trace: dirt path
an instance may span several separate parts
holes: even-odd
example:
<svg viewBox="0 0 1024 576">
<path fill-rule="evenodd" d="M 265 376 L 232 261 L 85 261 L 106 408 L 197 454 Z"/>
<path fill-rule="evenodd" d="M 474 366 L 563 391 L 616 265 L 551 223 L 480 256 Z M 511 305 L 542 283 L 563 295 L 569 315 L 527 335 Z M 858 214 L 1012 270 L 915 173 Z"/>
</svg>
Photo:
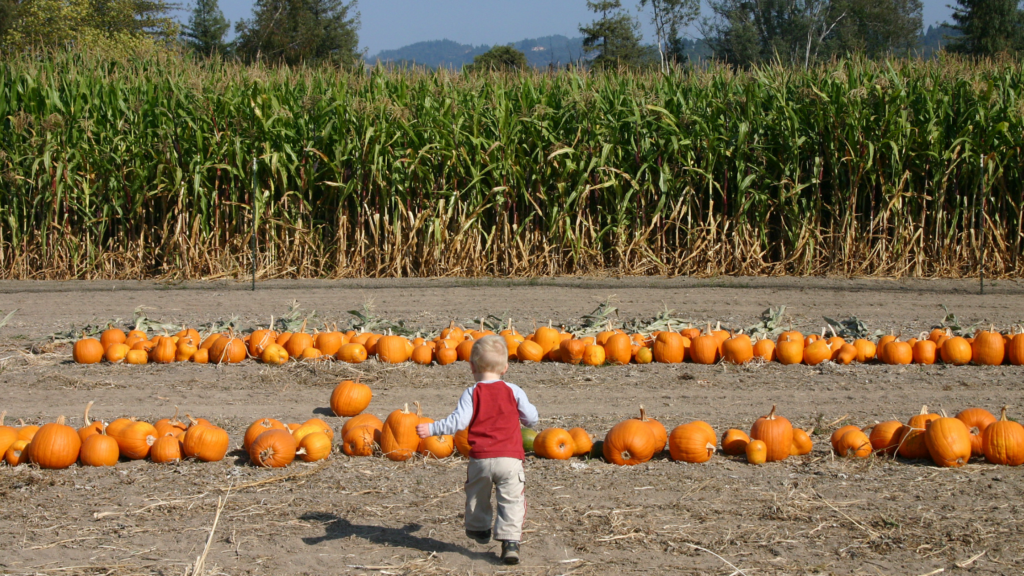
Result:
<svg viewBox="0 0 1024 576">
<path fill-rule="evenodd" d="M 582 426 L 597 436 L 644 405 L 669 428 L 699 418 L 721 431 L 731 427 L 746 428 L 774 404 L 798 426 L 818 429 L 812 454 L 757 468 L 723 455 L 702 466 L 674 463 L 663 457 L 630 470 L 584 460 L 557 462 L 527 459 L 529 509 L 522 565 L 511 573 L 548 574 L 690 573 L 695 574 L 833 574 L 1020 573 L 1024 566 L 1024 470 L 975 463 L 953 471 L 900 460 L 837 461 L 828 454 L 828 434 L 838 425 L 908 417 L 924 405 L 951 413 L 975 404 L 995 411 L 1005 403 L 1024 414 L 1024 369 L 1016 367 L 824 367 L 651 365 L 592 369 L 545 364 L 513 366 L 508 379 L 523 385 L 541 412 L 543 426 Z M 940 321 L 945 303 L 964 324 L 991 323 L 1001 326 L 1024 321 L 1024 285 L 1000 282 L 978 297 L 975 283 L 775 279 L 681 280 L 564 280 L 537 285 L 435 281 L 262 283 L 254 296 L 236 284 L 183 286 L 113 283 L 0 283 L 0 310 L 20 309 L 0 332 L 0 406 L 10 418 L 38 422 L 66 413 L 78 427 L 85 402 L 96 399 L 94 415 L 107 420 L 131 414 L 151 421 L 171 414 L 175 405 L 224 426 L 237 444 L 247 424 L 263 415 L 298 422 L 316 415 L 339 427 L 343 421 L 330 415 L 326 400 L 337 381 L 360 374 L 375 390 L 369 411 L 381 417 L 404 402 L 421 401 L 430 417 L 444 416 L 467 383 L 466 366 L 426 367 L 377 365 L 268 368 L 257 364 L 224 367 L 185 365 L 131 367 L 72 365 L 66 348 L 32 356 L 20 352 L 59 329 L 131 315 L 142 304 L 152 318 L 193 324 L 236 315 L 244 327 L 284 313 L 292 300 L 332 321 L 347 322 L 347 312 L 372 300 L 376 314 L 427 329 L 489 313 L 522 320 L 571 322 L 613 295 L 621 317 L 651 316 L 665 305 L 697 321 L 721 320 L 728 326 L 751 325 L 768 305 L 786 304 L 796 329 L 819 329 L 823 317 L 857 316 L 873 328 L 917 333 Z M 228 574 L 510 573 L 494 559 L 495 545 L 477 546 L 462 535 L 464 460 L 394 463 L 376 458 L 349 459 L 339 454 L 323 466 L 297 464 L 283 471 L 253 470 L 239 450 L 220 463 L 165 466 L 136 461 L 105 470 L 73 469 L 55 472 L 0 466 L 0 568 L 4 573 L 180 574 L 203 552 L 222 489 L 232 485 L 206 560 L 207 569 Z M 306 475 L 246 488 L 245 484 L 283 475 Z"/>
</svg>

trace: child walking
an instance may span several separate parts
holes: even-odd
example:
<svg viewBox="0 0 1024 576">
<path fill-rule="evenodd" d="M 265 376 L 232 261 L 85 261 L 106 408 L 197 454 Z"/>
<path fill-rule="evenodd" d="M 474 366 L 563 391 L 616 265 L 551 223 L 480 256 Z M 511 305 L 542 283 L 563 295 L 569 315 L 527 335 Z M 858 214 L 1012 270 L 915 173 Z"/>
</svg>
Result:
<svg viewBox="0 0 1024 576">
<path fill-rule="evenodd" d="M 502 543 L 501 560 L 507 564 L 517 564 L 519 560 L 519 546 L 526 509 L 525 492 L 524 454 L 520 424 L 530 427 L 537 425 L 539 414 L 520 387 L 502 380 L 508 368 L 508 349 L 501 336 L 487 336 L 475 342 L 471 352 L 470 365 L 476 384 L 464 391 L 454 412 L 443 420 L 417 426 L 417 433 L 422 438 L 438 435 L 449 435 L 468 428 L 469 463 L 465 487 L 466 499 L 465 524 L 467 536 L 481 544 L 488 544 L 495 526 L 494 538 Z M 497 522 L 493 522 L 491 502 L 492 484 L 495 488 L 497 503 Z"/>
</svg>

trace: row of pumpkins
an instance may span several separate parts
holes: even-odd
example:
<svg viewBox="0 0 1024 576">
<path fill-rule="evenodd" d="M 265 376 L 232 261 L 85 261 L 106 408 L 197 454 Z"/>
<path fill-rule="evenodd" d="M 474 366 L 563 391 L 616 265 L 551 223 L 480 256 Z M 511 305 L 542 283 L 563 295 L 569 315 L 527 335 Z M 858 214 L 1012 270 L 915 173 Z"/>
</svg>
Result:
<svg viewBox="0 0 1024 576">
<path fill-rule="evenodd" d="M 119 418 L 106 424 L 99 420 L 92 421 L 88 415 L 94 403 L 90 402 L 85 409 L 83 427 L 76 429 L 66 425 L 63 417 L 42 426 L 23 425 L 16 427 L 2 425 L 6 412 L 0 413 L 0 454 L 9 466 L 16 466 L 31 462 L 45 469 L 65 469 L 78 462 L 83 466 L 114 466 L 122 458 L 129 460 L 148 459 L 155 463 L 171 463 L 190 458 L 205 462 L 215 462 L 223 459 L 229 448 L 230 440 L 227 432 L 204 419 L 186 415 L 187 422 L 179 421 L 177 408 L 173 417 L 159 420 L 153 424 L 131 418 Z M 281 425 L 293 443 L 288 462 L 297 456 L 309 462 L 325 459 L 333 449 L 333 429 L 322 420 L 315 418 L 301 424 Z M 270 466 L 263 460 L 274 460 L 274 452 L 267 453 L 262 438 L 254 444 L 262 447 L 249 453 L 256 465 Z M 252 440 L 247 432 L 244 447 L 249 450 Z"/>
<path fill-rule="evenodd" d="M 879 423 L 863 429 L 849 424 L 838 429 L 831 436 L 831 447 L 838 456 L 865 458 L 875 453 L 896 454 L 909 459 L 930 459 L 941 467 L 957 467 L 966 464 L 971 457 L 983 457 L 991 463 L 1016 466 L 1024 463 L 1024 426 L 1007 419 L 1005 406 L 999 419 L 983 408 L 968 408 L 951 418 L 928 412 L 925 407 L 905 424 L 895 420 Z M 669 434 L 661 423 L 649 417 L 641 405 L 640 417 L 620 422 L 607 433 L 603 441 L 596 442 L 583 428 L 548 428 L 539 433 L 523 428 L 524 449 L 544 458 L 559 459 L 588 455 L 620 465 L 636 465 L 647 461 L 667 447 L 672 460 L 699 463 L 709 460 L 718 448 L 716 432 L 707 422 L 697 421 L 678 426 Z M 373 415 L 363 413 L 372 400 L 372 389 L 358 382 L 346 381 L 339 384 L 332 393 L 329 404 L 337 416 L 350 417 L 341 430 L 343 453 L 352 456 L 370 456 L 377 450 L 390 459 L 398 461 L 410 459 L 415 453 L 441 458 L 451 455 L 455 449 L 465 456 L 470 450 L 465 429 L 454 435 L 419 439 L 415 432 L 416 425 L 434 421 L 422 416 L 418 402 L 414 414 L 406 407 L 391 413 L 383 423 Z M 812 439 L 806 431 L 793 427 L 789 420 L 777 414 L 774 405 L 769 413 L 755 421 L 748 434 L 738 429 L 727 430 L 721 437 L 720 449 L 731 456 L 745 454 L 749 462 L 755 464 L 783 460 L 792 455 L 805 455 L 813 449 Z"/>
<path fill-rule="evenodd" d="M 730 332 L 708 324 L 703 330 L 696 328 L 630 334 L 611 328 L 592 337 L 579 338 L 566 331 L 544 325 L 525 337 L 512 327 L 498 333 L 506 340 L 510 360 L 529 362 L 551 361 L 590 365 L 645 363 L 651 362 L 712 364 L 723 361 L 741 365 L 756 358 L 768 362 L 815 365 L 827 361 L 846 364 L 876 360 L 889 364 L 933 364 L 939 361 L 947 364 L 1024 365 L 1024 333 L 1000 333 L 994 329 L 977 331 L 973 337 L 954 336 L 949 329 L 936 329 L 905 341 L 896 335 L 883 336 L 876 342 L 861 338 L 850 342 L 839 336 L 826 337 L 825 333 L 805 335 L 797 331 L 785 331 L 775 340 L 764 338 L 754 341 L 746 334 Z M 104 360 L 115 363 L 142 364 L 153 362 L 237 363 L 251 357 L 272 365 L 281 365 L 292 359 L 311 361 L 334 359 L 357 364 L 373 356 L 386 363 L 448 364 L 469 359 L 474 341 L 494 333 L 483 328 L 468 331 L 452 323 L 431 340 L 353 331 L 305 332 L 305 325 L 296 333 L 261 329 L 244 336 L 216 333 L 202 339 L 196 330 L 184 328 L 175 334 L 149 337 L 143 331 L 133 330 L 126 334 L 116 327 L 103 331 L 99 339 L 83 338 L 74 344 L 73 355 L 75 362 L 89 364 Z"/>
</svg>

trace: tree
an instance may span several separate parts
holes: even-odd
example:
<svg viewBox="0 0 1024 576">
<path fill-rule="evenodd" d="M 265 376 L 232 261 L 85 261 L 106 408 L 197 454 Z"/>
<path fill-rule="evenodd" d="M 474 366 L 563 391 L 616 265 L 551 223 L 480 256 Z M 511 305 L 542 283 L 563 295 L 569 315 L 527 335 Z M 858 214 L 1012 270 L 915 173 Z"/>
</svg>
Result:
<svg viewBox="0 0 1024 576">
<path fill-rule="evenodd" d="M 646 63 L 648 52 L 641 44 L 639 25 L 636 20 L 622 9 L 620 0 L 587 0 L 589 10 L 602 16 L 587 26 L 580 26 L 579 30 L 584 37 L 584 53 L 592 55 L 591 65 L 601 68 L 621 65 L 632 66 L 640 66 Z"/>
<path fill-rule="evenodd" d="M 470 73 L 488 70 L 520 70 L 525 69 L 528 65 L 528 61 L 524 53 L 516 49 L 511 44 L 506 46 L 496 46 L 492 48 L 486 53 L 475 56 L 473 63 L 464 67 L 464 71 Z"/>
<path fill-rule="evenodd" d="M 215 55 L 225 55 L 228 47 L 223 38 L 229 29 L 229 24 L 219 7 L 217 0 L 197 0 L 187 25 L 182 32 L 186 45 L 197 53 L 207 57 Z"/>
<path fill-rule="evenodd" d="M 650 6 L 652 14 L 651 21 L 654 26 L 657 39 L 657 45 L 660 57 L 662 71 L 667 72 L 670 61 L 679 59 L 679 54 L 681 45 L 680 31 L 688 26 L 695 20 L 699 10 L 699 0 L 640 0 L 640 7 Z"/>
<path fill-rule="evenodd" d="M 988 56 L 1004 52 L 1016 52 L 1024 49 L 1024 33 L 1022 29 L 1024 22 L 1017 0 L 957 0 L 957 5 L 953 7 L 952 17 L 955 23 L 952 28 L 962 34 L 947 45 L 947 50 L 971 55 Z"/>
<path fill-rule="evenodd" d="M 871 58 L 879 58 L 894 54 L 906 55 L 918 48 L 922 29 L 922 0 L 834 0 L 838 10 L 848 16 L 840 21 L 831 37 L 827 41 L 826 53 L 832 55 L 863 54 Z"/>
<path fill-rule="evenodd" d="M 0 0 L 0 40 L 4 37 L 6 32 L 12 27 L 17 15 L 17 9 L 18 5 L 12 0 Z"/>
<path fill-rule="evenodd" d="M 10 23 L 6 34 L 0 37 L 0 44 L 9 50 L 21 50 L 35 48 L 73 47 L 77 49 L 92 49 L 113 55 L 125 55 L 147 47 L 163 46 L 178 35 L 178 26 L 169 13 L 175 6 L 162 0 L 24 0 L 17 5 L 16 15 Z"/>
<path fill-rule="evenodd" d="M 236 26 L 237 37 L 236 52 L 244 59 L 250 61 L 263 60 L 291 64 L 326 62 L 348 67 L 355 66 L 361 57 L 357 50 L 358 40 L 359 14 L 355 10 L 357 6 L 356 0 L 346 4 L 341 0 L 257 0 L 252 20 L 240 20 Z"/>
</svg>

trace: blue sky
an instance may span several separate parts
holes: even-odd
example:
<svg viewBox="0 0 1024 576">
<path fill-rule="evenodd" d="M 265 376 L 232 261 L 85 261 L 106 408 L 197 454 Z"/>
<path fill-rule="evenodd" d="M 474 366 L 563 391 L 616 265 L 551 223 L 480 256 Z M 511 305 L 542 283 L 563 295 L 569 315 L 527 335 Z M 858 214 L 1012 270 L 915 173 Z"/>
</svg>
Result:
<svg viewBox="0 0 1024 576">
<path fill-rule="evenodd" d="M 372 55 L 384 49 L 395 49 L 415 42 L 446 38 L 466 44 L 502 44 L 535 37 L 558 34 L 577 36 L 579 23 L 593 20 L 593 15 L 587 11 L 585 0 L 361 0 L 358 7 L 361 14 L 360 46 Z M 253 0 L 220 0 L 221 9 L 233 25 L 238 19 L 250 17 Z M 950 11 L 946 5 L 949 0 L 924 0 L 924 26 L 949 19 Z M 646 16 L 640 14 L 645 40 L 653 40 L 653 31 Z M 623 0 L 623 5 L 635 10 L 639 0 Z M 187 6 L 189 0 L 179 0 Z"/>
</svg>

